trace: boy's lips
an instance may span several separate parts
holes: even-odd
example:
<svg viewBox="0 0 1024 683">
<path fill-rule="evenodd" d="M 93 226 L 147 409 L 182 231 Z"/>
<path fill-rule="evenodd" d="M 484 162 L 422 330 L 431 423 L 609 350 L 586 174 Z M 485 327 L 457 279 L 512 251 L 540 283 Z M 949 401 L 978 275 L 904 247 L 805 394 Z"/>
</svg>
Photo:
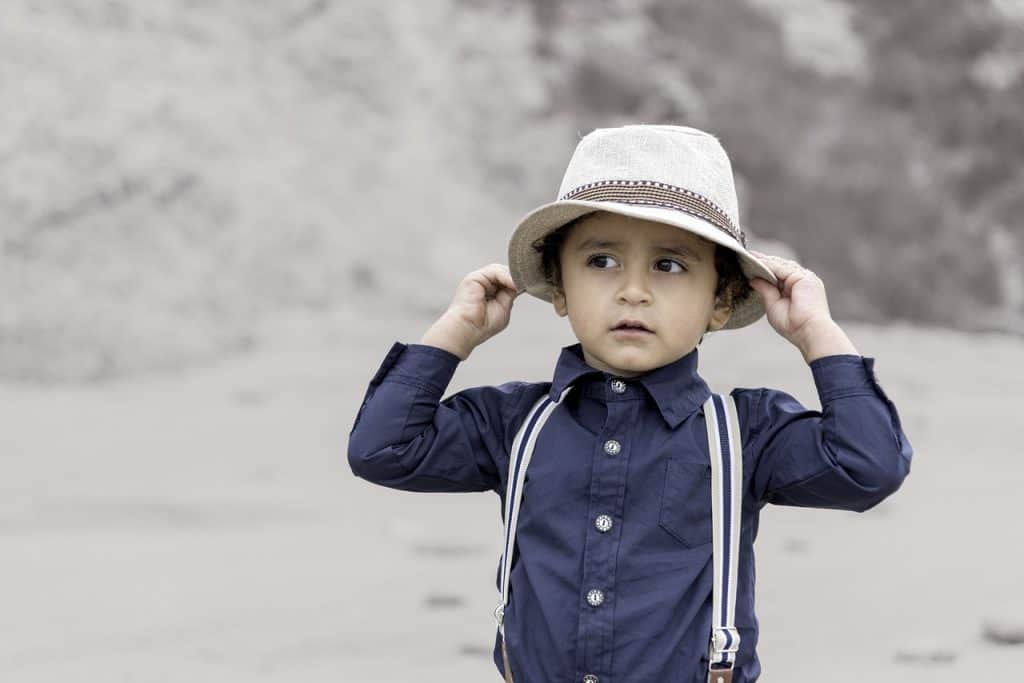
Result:
<svg viewBox="0 0 1024 683">
<path fill-rule="evenodd" d="M 616 336 L 626 338 L 642 338 L 653 334 L 653 331 L 647 327 L 647 325 L 636 319 L 624 319 L 618 323 L 611 329 L 611 333 Z"/>
<path fill-rule="evenodd" d="M 612 327 L 612 331 L 620 331 L 624 330 L 631 331 L 644 331 L 649 333 L 653 331 L 648 325 L 637 319 L 626 318 L 619 321 Z"/>
<path fill-rule="evenodd" d="M 617 337 L 629 339 L 641 339 L 649 336 L 653 336 L 653 332 L 645 330 L 632 328 L 620 328 L 618 329 L 614 329 L 610 332 Z"/>
</svg>

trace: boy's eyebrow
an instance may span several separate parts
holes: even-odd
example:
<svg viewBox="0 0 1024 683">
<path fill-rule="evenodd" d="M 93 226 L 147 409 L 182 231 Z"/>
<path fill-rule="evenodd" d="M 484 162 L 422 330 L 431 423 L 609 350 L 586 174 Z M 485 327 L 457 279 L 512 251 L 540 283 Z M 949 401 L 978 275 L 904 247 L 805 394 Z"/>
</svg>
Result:
<svg viewBox="0 0 1024 683">
<path fill-rule="evenodd" d="M 691 258 L 695 261 L 701 262 L 700 257 L 693 251 L 687 247 L 681 244 L 674 243 L 672 244 L 654 245 L 656 250 L 668 252 Z M 615 240 L 604 240 L 593 238 L 588 238 L 578 245 L 577 250 L 582 251 L 592 248 L 608 248 L 621 247 L 625 243 Z"/>
</svg>

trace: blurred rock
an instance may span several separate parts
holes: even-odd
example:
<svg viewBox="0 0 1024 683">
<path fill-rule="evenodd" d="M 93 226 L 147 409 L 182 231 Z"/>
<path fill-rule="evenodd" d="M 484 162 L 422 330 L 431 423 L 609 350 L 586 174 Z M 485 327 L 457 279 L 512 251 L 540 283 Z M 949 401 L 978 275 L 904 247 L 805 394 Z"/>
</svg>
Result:
<svg viewBox="0 0 1024 683">
<path fill-rule="evenodd" d="M 426 555 L 446 558 L 449 557 L 460 557 L 481 554 L 484 552 L 484 548 L 480 546 L 459 545 L 455 544 L 438 543 L 423 543 L 413 546 L 413 553 L 420 555 Z"/>
<path fill-rule="evenodd" d="M 802 554 L 807 552 L 809 548 L 809 543 L 804 539 L 790 538 L 784 541 L 783 548 L 786 553 L 793 554 Z"/>
<path fill-rule="evenodd" d="M 463 643 L 459 648 L 459 653 L 468 656 L 473 657 L 490 658 L 493 653 L 492 647 L 488 646 L 468 643 Z"/>
<path fill-rule="evenodd" d="M 462 596 L 447 594 L 432 594 L 427 596 L 424 601 L 427 609 L 439 609 L 460 607 L 465 604 L 465 600 Z"/>
<path fill-rule="evenodd" d="M 986 620 L 983 624 L 982 629 L 982 635 L 985 641 L 1002 645 L 1024 645 L 1024 621 L 1020 620 L 1016 621 L 1001 620 L 1001 621 Z"/>
<path fill-rule="evenodd" d="M 352 266 L 350 271 L 353 288 L 357 291 L 377 291 L 378 285 L 375 272 L 368 265 L 361 263 L 357 263 Z"/>
<path fill-rule="evenodd" d="M 946 644 L 924 638 L 913 640 L 895 651 L 892 657 L 894 661 L 899 663 L 930 666 L 935 665 L 946 665 L 955 661 L 957 654 L 954 649 Z"/>
</svg>

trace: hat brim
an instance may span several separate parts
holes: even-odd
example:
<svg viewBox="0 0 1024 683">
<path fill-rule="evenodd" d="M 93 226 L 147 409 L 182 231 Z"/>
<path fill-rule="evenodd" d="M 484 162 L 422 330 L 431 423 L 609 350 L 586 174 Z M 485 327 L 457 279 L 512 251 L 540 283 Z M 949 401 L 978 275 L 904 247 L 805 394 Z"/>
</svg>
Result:
<svg viewBox="0 0 1024 683">
<path fill-rule="evenodd" d="M 652 206 L 605 201 L 561 200 L 540 206 L 522 218 L 511 236 L 508 247 L 508 260 L 510 272 L 517 287 L 536 297 L 548 302 L 552 301 L 552 287 L 545 281 L 541 265 L 541 254 L 532 247 L 533 243 L 567 223 L 586 214 L 601 211 L 667 224 L 693 233 L 736 252 L 743 272 L 748 278 L 759 277 L 777 285 L 778 281 L 771 269 L 747 251 L 741 243 L 712 224 L 698 217 L 678 210 Z M 736 329 L 752 324 L 765 314 L 761 296 L 755 291 L 745 302 L 734 309 L 728 321 L 721 329 Z"/>
</svg>

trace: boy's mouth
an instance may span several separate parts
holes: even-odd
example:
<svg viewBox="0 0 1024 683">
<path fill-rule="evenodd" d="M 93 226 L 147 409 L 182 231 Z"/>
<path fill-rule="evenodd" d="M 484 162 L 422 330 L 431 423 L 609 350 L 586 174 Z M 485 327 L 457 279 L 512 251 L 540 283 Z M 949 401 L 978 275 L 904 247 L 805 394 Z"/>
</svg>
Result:
<svg viewBox="0 0 1024 683">
<path fill-rule="evenodd" d="M 615 326 L 611 328 L 613 332 L 629 332 L 638 334 L 651 333 L 653 332 L 648 326 L 641 321 L 634 319 L 625 319 L 618 322 Z"/>
</svg>

